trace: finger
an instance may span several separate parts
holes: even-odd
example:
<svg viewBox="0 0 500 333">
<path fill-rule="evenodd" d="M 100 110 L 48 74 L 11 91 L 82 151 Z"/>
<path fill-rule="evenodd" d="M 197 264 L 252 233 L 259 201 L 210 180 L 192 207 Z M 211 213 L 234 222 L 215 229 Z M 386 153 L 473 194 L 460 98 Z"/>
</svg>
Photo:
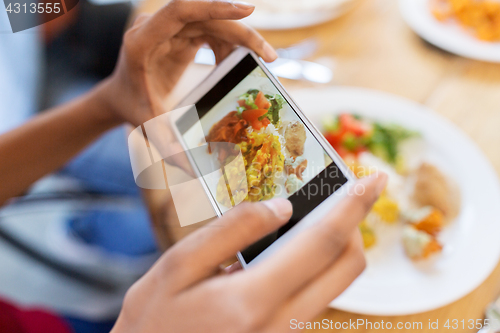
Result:
<svg viewBox="0 0 500 333">
<path fill-rule="evenodd" d="M 252 285 L 258 286 L 256 291 L 266 295 L 273 292 L 276 302 L 283 301 L 302 288 L 330 265 L 340 256 L 347 244 L 350 236 L 369 211 L 386 184 L 387 175 L 382 172 L 360 180 L 356 184 L 353 191 L 346 196 L 339 204 L 335 206 L 329 214 L 315 225 L 308 229 L 291 241 L 272 257 L 256 266 L 254 270 L 250 270 L 246 277 L 252 281 Z"/>
<path fill-rule="evenodd" d="M 356 230 L 351 237 L 351 240 L 344 251 L 335 263 L 292 298 L 288 300 L 285 306 L 276 316 L 276 324 L 282 327 L 284 323 L 289 323 L 291 319 L 297 319 L 298 322 L 307 321 L 315 317 L 323 311 L 328 305 L 333 300 L 341 294 L 362 272 L 366 265 L 363 251 L 363 247 L 360 233 Z"/>
<path fill-rule="evenodd" d="M 211 36 L 206 36 L 205 39 L 208 43 L 215 54 L 216 62 L 218 64 L 223 60 L 233 51 L 235 47 L 233 44 L 225 42 Z"/>
<path fill-rule="evenodd" d="M 241 2 L 200 0 L 172 0 L 152 17 L 144 27 L 145 36 L 152 41 L 151 45 L 155 45 L 169 39 L 178 33 L 187 24 L 192 22 L 214 20 L 236 20 L 241 19 L 251 14 L 255 7 L 252 5 Z"/>
<path fill-rule="evenodd" d="M 243 203 L 228 212 L 218 221 L 216 226 L 210 224 L 203 228 L 196 231 L 175 245 L 164 255 L 159 264 L 168 279 L 167 283 L 173 291 L 179 291 L 216 273 L 221 263 L 233 257 L 235 253 L 246 248 L 253 243 L 277 229 L 288 221 L 291 216 L 292 210 L 291 204 L 288 200 L 279 198 L 259 203 Z"/>
<path fill-rule="evenodd" d="M 212 21 L 198 22 L 187 25 L 179 34 L 179 36 L 190 38 L 192 38 L 204 35 L 209 36 L 218 40 L 229 44 L 233 47 L 237 45 L 242 45 L 254 51 L 267 62 L 273 61 L 277 58 L 277 54 L 270 44 L 266 42 L 264 38 L 255 30 L 241 22 L 236 21 L 214 20 Z"/>
<path fill-rule="evenodd" d="M 138 15 L 137 16 L 134 20 L 133 25 L 133 26 L 137 26 L 142 24 L 151 18 L 152 16 L 151 14 L 147 14 L 143 13 Z"/>
</svg>

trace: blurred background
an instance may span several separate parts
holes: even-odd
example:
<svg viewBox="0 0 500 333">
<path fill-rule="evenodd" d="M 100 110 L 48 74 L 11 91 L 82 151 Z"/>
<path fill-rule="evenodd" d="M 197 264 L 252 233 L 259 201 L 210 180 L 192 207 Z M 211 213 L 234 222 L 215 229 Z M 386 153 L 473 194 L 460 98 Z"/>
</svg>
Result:
<svg viewBox="0 0 500 333">
<path fill-rule="evenodd" d="M 457 214 L 439 225 L 440 235 L 433 232 L 419 234 L 426 244 L 440 244 L 432 258 L 412 258 L 407 247 L 415 239 L 401 236 L 408 221 L 400 202 L 389 197 L 378 206 L 397 215 L 395 224 L 369 221 L 362 228 L 369 266 L 363 277 L 320 317 L 340 322 L 359 319 L 395 322 L 458 319 L 482 319 L 488 306 L 500 291 L 499 244 L 495 239 L 500 233 L 498 173 L 500 166 L 500 3 L 495 0 L 253 0 L 257 10 L 244 22 L 257 29 L 277 49 L 280 59 L 268 66 L 308 115 L 353 168 L 367 162 L 357 155 L 362 149 L 384 160 L 371 146 L 362 147 L 357 140 L 346 141 L 342 114 L 359 115 L 372 126 L 396 124 L 421 135 L 425 150 L 437 156 L 434 161 L 440 172 L 461 194 Z M 128 128 L 122 127 L 111 131 L 58 172 L 39 181 L 25 196 L 14 199 L 0 211 L 0 298 L 23 306 L 47 309 L 65 317 L 76 332 L 105 332 L 110 330 L 119 311 L 124 293 L 130 285 L 146 271 L 164 249 L 196 227 L 179 228 L 168 193 L 161 191 L 141 191 L 136 187 L 131 170 L 126 142 Z M 71 12 L 43 25 L 12 35 L 6 13 L 0 14 L 0 131 L 4 132 L 21 124 L 36 114 L 81 95 L 112 72 L 118 54 L 123 32 L 137 14 L 156 12 L 166 0 L 145 0 L 134 2 L 81 0 Z M 212 70 L 214 59 L 210 50 L 202 48 L 169 100 L 173 106 Z M 417 151 L 400 151 L 402 158 L 406 158 L 406 169 L 386 160 L 384 166 L 405 184 L 415 178 L 410 161 Z M 438 194 L 432 189 L 437 199 L 427 204 L 443 212 L 439 202 L 447 201 L 450 189 Z M 462 330 L 477 331 L 476 327 L 465 326 Z"/>
</svg>

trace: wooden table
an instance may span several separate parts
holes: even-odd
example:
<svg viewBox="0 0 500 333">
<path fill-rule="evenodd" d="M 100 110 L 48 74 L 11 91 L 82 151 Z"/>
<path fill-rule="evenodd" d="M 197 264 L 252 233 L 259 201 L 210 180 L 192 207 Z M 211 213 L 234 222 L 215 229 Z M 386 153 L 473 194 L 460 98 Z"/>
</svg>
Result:
<svg viewBox="0 0 500 333">
<path fill-rule="evenodd" d="M 498 172 L 500 171 L 500 65 L 465 59 L 440 50 L 426 43 L 408 28 L 398 11 L 397 0 L 361 0 L 354 9 L 339 19 L 313 27 L 289 31 L 261 31 L 262 35 L 275 47 L 284 47 L 314 36 L 321 44 L 315 58 L 327 58 L 335 64 L 333 85 L 357 86 L 381 90 L 405 97 L 428 106 L 444 116 L 464 130 L 480 147 Z M 360 318 L 374 322 L 391 321 L 395 327 L 397 322 L 423 322 L 425 332 L 428 321 L 439 320 L 441 326 L 448 319 L 466 320 L 483 318 L 484 309 L 500 292 L 500 265 L 478 289 L 463 298 L 449 305 L 433 311 L 409 316 L 383 317 L 361 315 L 328 309 L 317 320 L 327 318 L 339 323 Z M 164 207 L 169 194 L 150 190 L 146 195 L 159 234 L 165 240 L 166 228 L 164 222 L 168 212 Z M 145 0 L 139 11 L 152 13 L 161 5 L 163 0 Z M 284 80 L 283 84 L 290 90 L 314 85 L 310 83 Z M 170 238 L 178 238 L 170 229 Z M 358 330 L 362 332 L 375 332 L 378 330 Z M 171 224 L 176 225 L 174 215 Z"/>
</svg>

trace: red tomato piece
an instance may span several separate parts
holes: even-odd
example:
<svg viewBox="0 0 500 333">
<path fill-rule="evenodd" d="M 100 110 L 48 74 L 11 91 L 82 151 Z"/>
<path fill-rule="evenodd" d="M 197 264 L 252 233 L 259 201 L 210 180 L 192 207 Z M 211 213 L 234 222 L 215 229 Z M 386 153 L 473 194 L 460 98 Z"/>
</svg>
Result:
<svg viewBox="0 0 500 333">
<path fill-rule="evenodd" d="M 263 126 L 262 122 L 258 120 L 256 120 L 251 122 L 251 126 L 256 130 L 260 130 Z"/>
<path fill-rule="evenodd" d="M 246 110 L 242 112 L 242 118 L 249 122 L 257 121 L 259 117 L 260 117 L 267 113 L 268 111 L 269 110 L 261 109 L 254 109 L 250 110 Z"/>
<path fill-rule="evenodd" d="M 370 129 L 369 125 L 366 124 L 360 121 L 350 114 L 342 114 L 339 116 L 339 120 L 341 128 L 348 132 L 350 132 L 357 136 L 361 136 L 368 132 Z"/>
<path fill-rule="evenodd" d="M 255 99 L 255 103 L 259 109 L 269 109 L 271 105 L 271 104 L 267 99 L 262 91 L 261 92 L 260 90 Z"/>
<path fill-rule="evenodd" d="M 343 132 L 339 131 L 334 132 L 332 131 L 330 132 L 325 133 L 325 137 L 329 143 L 333 146 L 339 145 L 341 143 L 343 135 Z"/>
</svg>

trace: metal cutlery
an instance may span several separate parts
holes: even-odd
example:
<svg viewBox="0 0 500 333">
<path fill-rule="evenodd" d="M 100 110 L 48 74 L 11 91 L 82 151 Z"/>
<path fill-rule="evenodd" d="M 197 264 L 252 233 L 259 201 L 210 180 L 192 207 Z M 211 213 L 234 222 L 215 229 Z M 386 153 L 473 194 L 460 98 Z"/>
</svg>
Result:
<svg viewBox="0 0 500 333">
<path fill-rule="evenodd" d="M 317 42 L 311 38 L 288 48 L 280 49 L 276 50 L 279 57 L 276 61 L 266 64 L 269 69 L 275 76 L 295 80 L 306 80 L 318 83 L 326 83 L 330 82 L 333 76 L 331 69 L 323 65 L 309 61 L 301 60 L 314 54 L 317 48 Z M 196 55 L 195 59 L 195 63 L 205 65 L 215 65 L 216 61 L 215 56 L 212 50 L 207 48 L 201 48 Z"/>
<path fill-rule="evenodd" d="M 294 44 L 286 48 L 279 48 L 275 50 L 280 58 L 300 60 L 313 56 L 317 50 L 319 46 L 319 44 L 317 40 L 313 38 L 309 38 L 302 41 L 296 44 Z"/>
</svg>

